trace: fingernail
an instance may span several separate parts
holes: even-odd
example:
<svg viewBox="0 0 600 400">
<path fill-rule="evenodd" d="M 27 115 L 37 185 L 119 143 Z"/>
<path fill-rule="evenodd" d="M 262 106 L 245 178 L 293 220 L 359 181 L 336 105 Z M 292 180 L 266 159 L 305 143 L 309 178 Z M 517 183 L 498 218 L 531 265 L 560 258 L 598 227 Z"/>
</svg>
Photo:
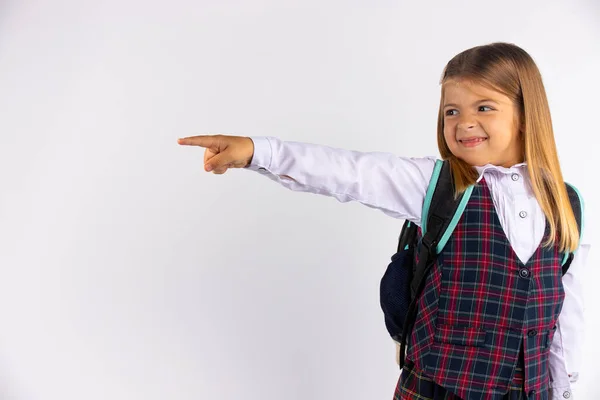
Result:
<svg viewBox="0 0 600 400">
<path fill-rule="evenodd" d="M 205 166 L 206 171 L 210 172 L 213 168 L 212 167 L 210 164 Z"/>
</svg>

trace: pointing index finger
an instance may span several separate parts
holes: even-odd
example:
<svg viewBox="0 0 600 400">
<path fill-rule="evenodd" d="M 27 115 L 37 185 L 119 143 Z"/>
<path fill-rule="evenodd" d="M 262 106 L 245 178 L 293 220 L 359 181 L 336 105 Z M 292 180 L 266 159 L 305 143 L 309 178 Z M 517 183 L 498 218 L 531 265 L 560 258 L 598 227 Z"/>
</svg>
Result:
<svg viewBox="0 0 600 400">
<path fill-rule="evenodd" d="M 182 145 L 186 145 L 197 146 L 208 148 L 217 146 L 217 139 L 212 135 L 198 135 L 200 136 L 195 136 L 180 138 L 178 140 L 178 144 Z"/>
</svg>

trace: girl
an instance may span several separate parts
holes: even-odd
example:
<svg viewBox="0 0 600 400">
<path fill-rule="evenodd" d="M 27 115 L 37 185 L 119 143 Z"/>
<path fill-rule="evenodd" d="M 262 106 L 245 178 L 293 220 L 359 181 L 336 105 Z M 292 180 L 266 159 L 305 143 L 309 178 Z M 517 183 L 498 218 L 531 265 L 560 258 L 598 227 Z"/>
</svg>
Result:
<svg viewBox="0 0 600 400">
<path fill-rule="evenodd" d="M 548 103 L 539 70 L 527 52 L 511 43 L 494 43 L 465 50 L 449 61 L 442 76 L 437 136 L 441 158 L 450 161 L 456 193 L 474 188 L 455 230 L 433 266 L 418 302 L 418 313 L 410 339 L 406 360 L 393 399 L 567 399 L 571 397 L 571 383 L 577 379 L 582 308 L 577 275 L 583 266 L 589 246 L 579 246 L 580 234 L 569 200 L 558 159 Z M 205 147 L 205 169 L 216 174 L 225 173 L 228 168 L 243 168 L 258 172 L 291 190 L 315 193 L 333 197 L 341 202 L 356 201 L 399 219 L 407 219 L 420 226 L 422 207 L 436 158 L 405 158 L 382 152 L 359 152 L 306 143 L 286 142 L 273 137 L 247 137 L 216 135 L 203 135 L 179 139 L 179 144 Z M 576 251 L 567 275 L 561 276 L 562 253 Z"/>
</svg>

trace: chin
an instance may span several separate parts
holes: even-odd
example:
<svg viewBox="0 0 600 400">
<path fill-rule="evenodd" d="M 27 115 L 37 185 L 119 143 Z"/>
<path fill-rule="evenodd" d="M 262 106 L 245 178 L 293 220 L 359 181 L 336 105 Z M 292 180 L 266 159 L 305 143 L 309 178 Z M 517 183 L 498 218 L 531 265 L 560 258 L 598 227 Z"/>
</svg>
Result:
<svg viewBox="0 0 600 400">
<path fill-rule="evenodd" d="M 468 164 L 472 166 L 478 166 L 482 167 L 488 164 L 493 164 L 492 160 L 488 158 L 481 157 L 465 156 L 467 157 L 461 156 L 463 157 L 457 157 Z"/>
</svg>

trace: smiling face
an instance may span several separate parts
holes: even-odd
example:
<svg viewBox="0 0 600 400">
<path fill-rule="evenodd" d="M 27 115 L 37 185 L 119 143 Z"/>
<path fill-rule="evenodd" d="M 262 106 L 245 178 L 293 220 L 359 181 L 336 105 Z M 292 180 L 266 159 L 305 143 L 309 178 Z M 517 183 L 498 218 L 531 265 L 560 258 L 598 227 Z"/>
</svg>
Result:
<svg viewBox="0 0 600 400">
<path fill-rule="evenodd" d="M 519 112 L 517 108 L 510 98 L 501 93 L 466 79 L 450 79 L 443 83 L 443 99 L 444 137 L 447 145 L 453 155 L 473 166 L 482 166 L 488 164 L 510 167 L 523 161 L 523 142 L 519 127 L 520 123 Z"/>
</svg>

